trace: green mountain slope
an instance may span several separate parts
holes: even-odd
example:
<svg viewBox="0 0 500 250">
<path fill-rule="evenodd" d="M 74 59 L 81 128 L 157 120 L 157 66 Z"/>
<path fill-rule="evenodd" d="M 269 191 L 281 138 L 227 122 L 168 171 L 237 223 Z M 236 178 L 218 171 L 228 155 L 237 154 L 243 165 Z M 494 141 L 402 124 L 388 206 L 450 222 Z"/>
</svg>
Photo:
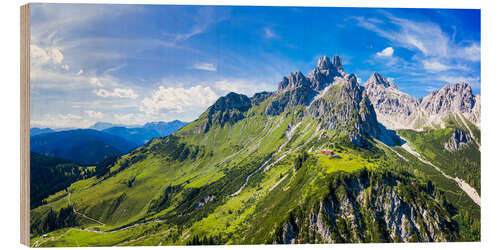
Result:
<svg viewBox="0 0 500 250">
<path fill-rule="evenodd" d="M 47 204 L 32 210 L 32 220 L 45 221 L 54 213 L 71 210 L 77 219 L 61 226 L 33 232 L 32 246 L 74 246 L 226 244 L 378 242 L 439 241 L 479 241 L 480 227 L 479 223 L 480 209 L 460 188 L 456 182 L 445 177 L 433 167 L 422 162 L 399 146 L 398 138 L 378 124 L 373 108 L 353 75 L 338 79 L 333 84 L 322 89 L 306 89 L 312 86 L 301 73 L 292 76 L 280 86 L 280 90 L 271 94 L 261 93 L 251 98 L 233 93 L 221 98 L 197 119 L 168 137 L 157 138 L 110 163 L 104 175 L 76 182 L 68 188 L 49 197 Z M 473 163 L 478 160 L 474 153 L 463 156 Z M 434 137 L 417 136 L 423 144 Z M 316 95 L 303 99 L 303 93 L 316 93 Z M 427 157 L 424 147 L 418 147 L 418 151 Z M 408 133 L 402 137 L 412 138 Z"/>
<path fill-rule="evenodd" d="M 92 176 L 94 171 L 92 167 L 85 167 L 79 166 L 68 160 L 54 157 L 46 156 L 31 152 L 30 157 L 30 179 L 31 177 L 30 186 L 30 203 L 32 208 L 36 207 L 44 203 L 44 199 L 50 195 L 67 187 L 77 180 L 84 179 Z"/>
</svg>

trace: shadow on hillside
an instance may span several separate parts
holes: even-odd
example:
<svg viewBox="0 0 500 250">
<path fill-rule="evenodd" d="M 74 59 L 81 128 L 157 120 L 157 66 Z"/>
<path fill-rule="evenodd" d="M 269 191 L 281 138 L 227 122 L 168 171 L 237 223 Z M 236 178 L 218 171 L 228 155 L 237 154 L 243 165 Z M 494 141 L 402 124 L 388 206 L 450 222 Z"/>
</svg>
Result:
<svg viewBox="0 0 500 250">
<path fill-rule="evenodd" d="M 379 136 L 375 136 L 375 138 L 379 140 L 388 146 L 394 147 L 395 146 L 400 146 L 406 143 L 406 141 L 396 133 L 396 131 L 388 129 L 383 125 L 380 123 L 378 123 L 380 130 Z"/>
</svg>

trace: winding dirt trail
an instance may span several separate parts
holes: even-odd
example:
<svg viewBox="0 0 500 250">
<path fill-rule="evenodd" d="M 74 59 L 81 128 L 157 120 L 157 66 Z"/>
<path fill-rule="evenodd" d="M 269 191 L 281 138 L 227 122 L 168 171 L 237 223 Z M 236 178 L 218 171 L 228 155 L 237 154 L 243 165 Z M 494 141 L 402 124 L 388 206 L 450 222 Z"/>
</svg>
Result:
<svg viewBox="0 0 500 250">
<path fill-rule="evenodd" d="M 152 223 L 160 223 L 164 220 L 155 219 L 147 221 L 116 229 L 107 231 L 102 231 L 90 229 L 90 227 L 82 229 L 78 228 L 71 228 L 64 233 L 58 236 L 57 238 L 53 236 L 50 237 L 46 234 L 41 237 L 33 243 L 32 247 L 38 247 L 45 242 L 58 240 L 67 234 L 72 231 L 82 231 L 101 234 L 118 232 L 121 231 Z M 73 211 L 74 213 L 101 225 L 96 227 L 102 227 L 106 225 L 99 221 L 84 214 L 79 212 L 73 207 Z M 71 194 L 72 193 L 68 192 L 68 205 L 71 205 Z"/>
<path fill-rule="evenodd" d="M 463 180 L 457 177 L 452 177 L 446 174 L 438 167 L 432 163 L 424 159 L 423 158 L 420 154 L 412 149 L 408 144 L 409 143 L 402 144 L 402 148 L 414 156 L 422 162 L 433 167 L 446 178 L 450 179 L 455 181 L 459 186 L 475 203 L 481 207 L 481 200 L 479 195 L 477 191 L 471 186 Z"/>
<path fill-rule="evenodd" d="M 105 226 L 105 224 L 101 222 L 96 219 L 90 217 L 82 213 L 78 212 L 75 208 L 76 207 L 73 207 L 73 211 L 74 213 L 79 215 L 87 219 L 95 222 L 101 225 L 101 226 Z M 71 206 L 71 201 L 70 196 L 71 198 L 71 192 L 68 192 L 68 205 Z"/>
</svg>

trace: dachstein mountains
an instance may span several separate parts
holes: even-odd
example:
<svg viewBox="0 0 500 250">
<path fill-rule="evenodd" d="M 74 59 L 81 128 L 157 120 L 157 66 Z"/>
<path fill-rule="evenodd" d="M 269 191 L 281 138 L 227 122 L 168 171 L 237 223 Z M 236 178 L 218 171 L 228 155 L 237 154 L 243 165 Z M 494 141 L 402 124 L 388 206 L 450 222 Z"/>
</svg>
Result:
<svg viewBox="0 0 500 250">
<path fill-rule="evenodd" d="M 275 92 L 261 92 L 250 97 L 234 92 L 220 98 L 196 119 L 168 136 L 157 137 L 121 156 L 107 158 L 91 167 L 70 164 L 63 160 L 33 155 L 44 162 L 44 172 L 64 170 L 73 174 L 66 188 L 37 186 L 48 194 L 31 209 L 32 247 L 77 246 L 180 245 L 406 242 L 480 241 L 481 180 L 480 175 L 480 97 L 472 93 L 471 86 L 466 83 L 447 85 L 423 98 L 414 98 L 400 91 L 394 83 L 376 72 L 362 86 L 355 75 L 346 73 L 339 56 L 319 58 L 317 65 L 310 73 L 293 72 L 281 79 Z"/>
</svg>

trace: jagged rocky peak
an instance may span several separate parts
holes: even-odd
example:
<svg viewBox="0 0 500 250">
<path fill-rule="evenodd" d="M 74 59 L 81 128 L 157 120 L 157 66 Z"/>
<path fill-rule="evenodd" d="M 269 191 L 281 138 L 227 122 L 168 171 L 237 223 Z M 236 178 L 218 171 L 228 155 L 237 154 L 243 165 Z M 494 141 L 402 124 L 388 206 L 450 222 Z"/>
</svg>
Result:
<svg viewBox="0 0 500 250">
<path fill-rule="evenodd" d="M 332 61 L 326 56 L 323 56 L 318 59 L 317 68 L 322 69 L 329 69 L 333 67 Z"/>
<path fill-rule="evenodd" d="M 335 79 L 335 77 L 344 77 L 345 75 L 340 57 L 339 56 L 335 56 L 331 59 L 326 56 L 323 56 L 318 59 L 317 66 L 309 73 L 307 77 L 311 83 L 311 87 L 316 91 L 320 91 L 332 83 Z"/>
<path fill-rule="evenodd" d="M 364 139 L 372 136 L 376 138 L 380 137 L 381 133 L 381 129 L 377 121 L 376 114 L 372 104 L 357 81 L 357 77 L 352 73 L 344 78 L 337 78 L 332 86 L 325 90 L 326 92 L 314 100 L 309 107 L 306 114 L 319 119 L 323 128 L 329 130 L 344 134 L 348 136 L 351 142 L 359 146 L 367 146 L 367 141 Z"/>
<path fill-rule="evenodd" d="M 283 91 L 288 88 L 289 84 L 289 78 L 285 76 L 285 77 L 282 78 L 282 79 L 278 85 L 278 91 Z"/>
<path fill-rule="evenodd" d="M 334 55 L 336 56 L 333 56 L 332 61 L 333 66 L 341 70 L 343 70 L 342 65 L 341 59 L 338 55 Z"/>
<path fill-rule="evenodd" d="M 422 105 L 424 109 L 432 114 L 440 114 L 454 112 L 458 111 L 464 113 L 469 113 L 474 107 L 476 103 L 476 99 L 472 92 L 472 89 L 470 85 L 464 82 L 455 84 L 443 86 L 440 90 L 434 91 L 429 95 L 422 99 Z"/>
<path fill-rule="evenodd" d="M 348 89 L 353 89 L 355 88 L 359 90 L 357 93 L 360 93 L 361 91 L 361 86 L 359 84 L 357 80 L 357 78 L 355 74 L 351 73 L 345 77 L 347 85 L 350 88 Z"/>
<path fill-rule="evenodd" d="M 278 87 L 278 91 L 284 91 L 292 89 L 299 87 L 310 87 L 311 84 L 309 80 L 299 71 L 300 72 L 296 72 L 290 73 L 291 74 L 287 77 L 283 77 L 282 81 L 280 82 Z"/>
<path fill-rule="evenodd" d="M 392 88 L 397 88 L 395 84 L 392 82 L 388 80 L 377 72 L 374 72 L 367 82 L 366 82 L 365 86 L 369 87 L 376 86 L 382 86 L 387 88 L 391 87 Z"/>
</svg>

